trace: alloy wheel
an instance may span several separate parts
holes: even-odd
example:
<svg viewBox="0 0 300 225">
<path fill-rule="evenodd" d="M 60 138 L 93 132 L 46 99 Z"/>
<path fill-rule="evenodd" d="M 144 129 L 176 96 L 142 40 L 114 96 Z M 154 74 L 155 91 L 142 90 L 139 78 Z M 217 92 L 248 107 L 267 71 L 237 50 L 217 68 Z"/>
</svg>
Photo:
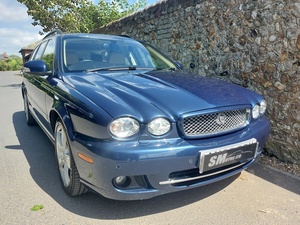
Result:
<svg viewBox="0 0 300 225">
<path fill-rule="evenodd" d="M 60 122 L 57 126 L 56 131 L 56 151 L 59 169 L 60 175 L 62 180 L 65 187 L 68 187 L 70 184 L 70 172 L 71 168 L 70 159 L 70 148 L 68 142 L 67 136 L 63 126 Z"/>
</svg>

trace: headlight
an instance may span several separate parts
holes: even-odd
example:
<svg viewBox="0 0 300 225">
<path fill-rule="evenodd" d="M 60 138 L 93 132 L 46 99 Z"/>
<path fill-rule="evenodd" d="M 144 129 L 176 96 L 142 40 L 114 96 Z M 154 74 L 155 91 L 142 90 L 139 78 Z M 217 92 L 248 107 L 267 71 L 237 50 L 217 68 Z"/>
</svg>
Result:
<svg viewBox="0 0 300 225">
<path fill-rule="evenodd" d="M 262 100 L 260 104 L 260 113 L 261 115 L 265 113 L 267 108 L 267 102 L 264 100 Z"/>
<path fill-rule="evenodd" d="M 138 132 L 140 128 L 139 122 L 134 119 L 129 117 L 123 117 L 113 121 L 109 126 L 109 129 L 111 133 L 115 136 L 119 138 L 127 138 L 132 136 L 138 133 Z"/>
<path fill-rule="evenodd" d="M 261 115 L 262 115 L 266 112 L 267 106 L 267 104 L 265 100 L 262 100 L 259 105 L 257 104 L 253 107 L 252 112 L 252 116 L 255 120 L 256 119 Z"/>
<path fill-rule="evenodd" d="M 259 105 L 255 105 L 252 110 L 252 116 L 255 120 L 256 119 L 258 118 L 260 113 L 260 109 Z"/>
<path fill-rule="evenodd" d="M 157 136 L 166 134 L 170 129 L 171 127 L 171 125 L 169 121 L 163 118 L 157 118 L 153 120 L 148 124 L 148 131 L 152 134 Z"/>
</svg>

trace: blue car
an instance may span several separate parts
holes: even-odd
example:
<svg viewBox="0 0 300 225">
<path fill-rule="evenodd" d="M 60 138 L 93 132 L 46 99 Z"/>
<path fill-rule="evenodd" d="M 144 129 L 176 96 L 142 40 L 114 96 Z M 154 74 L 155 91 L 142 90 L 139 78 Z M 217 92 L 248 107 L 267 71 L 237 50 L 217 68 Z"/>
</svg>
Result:
<svg viewBox="0 0 300 225">
<path fill-rule="evenodd" d="M 175 62 L 149 44 L 128 37 L 94 34 L 64 34 L 57 29 L 46 36 L 34 50 L 29 61 L 24 66 L 23 72 L 22 93 L 27 124 L 31 125 L 38 124 L 43 129 L 54 145 L 60 179 L 64 190 L 69 196 L 76 196 L 92 190 L 108 198 L 122 200 L 148 199 L 159 195 L 197 187 L 215 182 L 241 172 L 253 163 L 260 154 L 270 131 L 270 124 L 265 115 L 267 104 L 261 95 L 237 85 L 184 72 L 180 63 Z"/>
</svg>

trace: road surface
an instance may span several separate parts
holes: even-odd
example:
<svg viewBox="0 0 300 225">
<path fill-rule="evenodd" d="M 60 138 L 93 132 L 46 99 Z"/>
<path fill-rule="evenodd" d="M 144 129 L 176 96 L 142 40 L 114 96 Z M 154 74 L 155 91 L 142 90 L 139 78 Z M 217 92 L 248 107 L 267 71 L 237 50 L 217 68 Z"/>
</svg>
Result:
<svg viewBox="0 0 300 225">
<path fill-rule="evenodd" d="M 0 225 L 27 224 L 81 224 L 85 225 L 102 224 L 173 224 L 187 225 L 200 224 L 288 224 L 300 224 L 300 179 L 271 169 L 259 164 L 255 164 L 246 171 L 238 175 L 214 184 L 186 191 L 166 195 L 143 201 L 113 201 L 92 193 L 72 198 L 67 196 L 61 187 L 56 166 L 53 146 L 38 126 L 28 127 L 25 122 L 20 86 L 22 79 L 18 72 L 0 72 L 0 103 L 1 107 L 0 120 L 0 220 Z M 36 211 L 30 210 L 36 205 L 43 205 L 43 209 Z"/>
</svg>

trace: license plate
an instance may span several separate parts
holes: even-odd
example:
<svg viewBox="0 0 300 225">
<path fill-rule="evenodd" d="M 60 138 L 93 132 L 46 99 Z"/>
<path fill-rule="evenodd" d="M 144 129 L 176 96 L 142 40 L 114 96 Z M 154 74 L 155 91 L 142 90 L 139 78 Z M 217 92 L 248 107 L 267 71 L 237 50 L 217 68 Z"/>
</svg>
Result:
<svg viewBox="0 0 300 225">
<path fill-rule="evenodd" d="M 251 160 L 256 156 L 257 149 L 258 145 L 257 141 L 254 137 L 253 139 L 235 144 L 219 148 L 212 149 L 200 152 L 200 159 L 199 172 L 202 173 L 212 170 L 231 165 L 236 164 L 242 164 Z"/>
</svg>

